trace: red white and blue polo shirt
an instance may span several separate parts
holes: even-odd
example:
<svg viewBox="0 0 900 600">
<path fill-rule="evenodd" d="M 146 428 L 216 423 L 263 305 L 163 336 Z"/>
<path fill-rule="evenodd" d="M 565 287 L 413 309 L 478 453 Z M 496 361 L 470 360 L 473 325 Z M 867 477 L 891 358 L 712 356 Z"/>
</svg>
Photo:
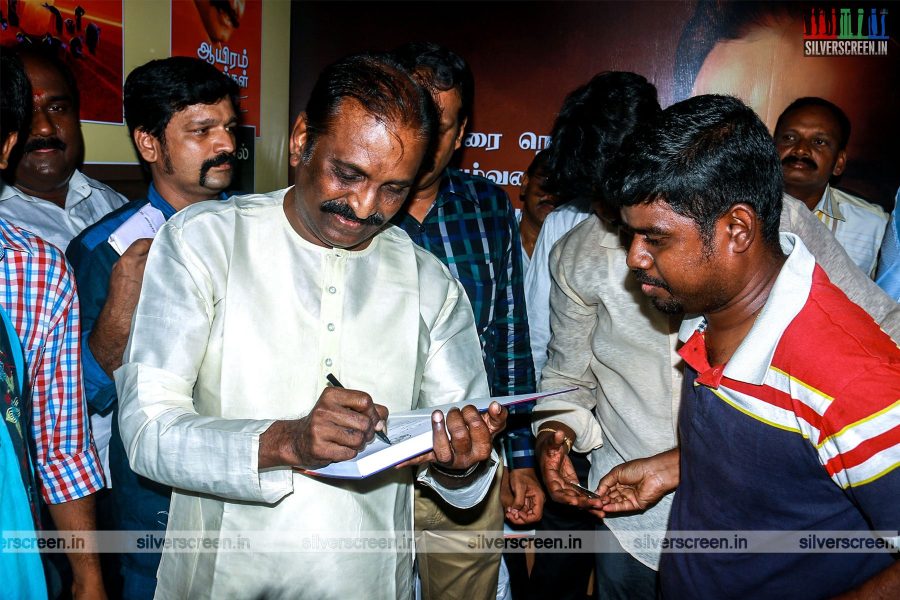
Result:
<svg viewBox="0 0 900 600">
<path fill-rule="evenodd" d="M 669 531 L 727 531 L 890 532 L 882 536 L 896 545 L 900 512 L 900 349 L 861 308 L 854 304 L 830 281 L 800 240 L 791 234 L 781 234 L 782 247 L 789 255 L 755 324 L 727 364 L 713 367 L 707 361 L 702 318 L 685 320 L 680 335 L 686 342 L 679 352 L 687 363 L 679 422 L 681 478 L 673 503 Z M 863 553 L 801 553 L 665 553 L 660 568 L 662 589 L 666 597 L 721 598 L 827 598 L 854 588 L 893 564 L 894 559 L 886 550 Z"/>
</svg>

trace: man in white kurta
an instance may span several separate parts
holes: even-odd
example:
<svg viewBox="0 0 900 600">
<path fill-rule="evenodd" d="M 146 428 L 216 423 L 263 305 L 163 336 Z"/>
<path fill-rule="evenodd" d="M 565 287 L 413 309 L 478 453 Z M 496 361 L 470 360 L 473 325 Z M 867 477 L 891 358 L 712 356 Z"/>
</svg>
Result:
<svg viewBox="0 0 900 600">
<path fill-rule="evenodd" d="M 229 203 L 200 203 L 177 214 L 161 229 L 152 246 L 122 368 L 116 372 L 122 436 L 134 471 L 174 487 L 167 531 L 190 530 L 212 535 L 268 531 L 284 545 L 259 551 L 163 553 L 156 597 L 405 598 L 412 596 L 412 549 L 372 552 L 302 551 L 311 539 L 358 538 L 361 533 L 390 537 L 411 532 L 413 469 L 391 469 L 360 481 L 315 478 L 288 466 L 260 469 L 267 432 L 316 411 L 323 399 L 327 373 L 333 373 L 348 389 L 368 391 L 373 401 L 394 412 L 489 395 L 472 311 L 461 286 L 440 262 L 393 226 L 373 228 L 354 222 L 376 213 L 383 217 L 403 203 L 382 199 L 411 184 L 426 146 L 410 142 L 413 130 L 384 119 L 377 121 L 356 100 L 341 100 L 313 143 L 307 137 L 307 113 L 299 117 L 291 138 L 291 163 L 296 169 L 296 187 L 267 194 L 240 197 Z M 424 468 L 418 478 L 457 507 L 473 506 L 484 496 L 497 466 L 490 460 L 458 489 L 447 490 Z M 348 168 L 362 175 L 333 182 L 330 167 Z M 323 201 L 350 209 L 342 218 L 319 208 Z M 450 412 L 445 425 L 454 434 Z M 381 172 L 408 174 L 382 178 Z"/>
</svg>

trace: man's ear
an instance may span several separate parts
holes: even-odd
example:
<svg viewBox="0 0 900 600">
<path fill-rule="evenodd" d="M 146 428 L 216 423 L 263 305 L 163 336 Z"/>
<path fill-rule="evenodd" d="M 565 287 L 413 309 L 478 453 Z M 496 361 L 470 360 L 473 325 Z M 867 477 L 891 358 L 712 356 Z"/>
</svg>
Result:
<svg viewBox="0 0 900 600">
<path fill-rule="evenodd" d="M 291 167 L 296 167 L 299 163 L 305 146 L 308 142 L 308 134 L 307 117 L 305 112 L 301 112 L 295 121 L 290 134 L 289 145 L 289 163 Z"/>
<path fill-rule="evenodd" d="M 529 177 L 527 173 L 523 173 L 521 182 L 520 191 L 520 199 L 524 204 L 524 199 L 529 181 Z"/>
<path fill-rule="evenodd" d="M 160 140 L 145 130 L 138 128 L 133 132 L 133 140 L 136 148 L 142 159 L 150 164 L 158 162 L 162 156 L 162 152 Z"/>
<path fill-rule="evenodd" d="M 454 143 L 454 151 L 458 150 L 461 146 L 466 132 L 468 117 L 467 117 L 462 120 L 459 128 L 459 132 L 456 139 Z"/>
<path fill-rule="evenodd" d="M 834 167 L 832 171 L 832 176 L 836 177 L 842 174 L 846 166 L 846 159 L 847 157 L 846 150 L 840 150 L 838 153 L 836 162 Z"/>
<path fill-rule="evenodd" d="M 2 143 L 2 148 L 0 148 L 0 170 L 5 170 L 8 166 L 8 159 L 18 139 L 18 132 L 11 132 Z"/>
<path fill-rule="evenodd" d="M 742 253 L 751 248 L 758 235 L 759 222 L 756 212 L 749 204 L 739 203 L 732 206 L 723 218 L 729 242 L 728 246 L 733 253 Z"/>
</svg>

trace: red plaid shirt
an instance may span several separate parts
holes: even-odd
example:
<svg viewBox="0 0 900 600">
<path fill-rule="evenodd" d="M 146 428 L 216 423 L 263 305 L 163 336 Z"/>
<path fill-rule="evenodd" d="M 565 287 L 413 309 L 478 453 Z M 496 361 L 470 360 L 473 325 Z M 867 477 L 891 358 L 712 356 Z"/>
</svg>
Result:
<svg viewBox="0 0 900 600">
<path fill-rule="evenodd" d="M 21 340 L 26 363 L 28 392 L 32 403 L 32 427 L 36 448 L 37 474 L 44 500 L 51 504 L 69 501 L 92 494 L 103 487 L 103 474 L 91 436 L 81 377 L 79 309 L 75 286 L 62 253 L 58 249 L 39 238 L 0 219 L 0 302 L 8 314 Z"/>
</svg>

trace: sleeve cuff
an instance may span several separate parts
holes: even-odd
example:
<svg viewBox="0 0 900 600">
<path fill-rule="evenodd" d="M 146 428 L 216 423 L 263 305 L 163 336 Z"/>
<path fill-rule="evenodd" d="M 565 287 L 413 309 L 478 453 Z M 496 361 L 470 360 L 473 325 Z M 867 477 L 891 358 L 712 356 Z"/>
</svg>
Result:
<svg viewBox="0 0 900 600">
<path fill-rule="evenodd" d="M 85 395 L 89 406 L 93 412 L 101 413 L 106 411 L 116 399 L 116 390 L 114 382 L 104 371 L 91 352 L 88 342 L 89 332 L 82 335 L 81 346 L 82 367 Z"/>
<path fill-rule="evenodd" d="M 499 457 L 493 449 L 488 460 L 488 467 L 481 472 L 468 486 L 451 490 L 439 484 L 432 476 L 427 468 L 423 468 L 417 477 L 417 481 L 433 489 L 449 504 L 457 508 L 463 509 L 470 508 L 478 504 L 483 500 L 491 486 L 498 467 Z"/>
<path fill-rule="evenodd" d="M 38 465 L 42 497 L 49 504 L 58 504 L 82 498 L 98 491 L 104 487 L 104 476 L 100 462 L 92 443 L 88 450 L 72 455 L 64 455 L 60 458 Z"/>
<path fill-rule="evenodd" d="M 532 429 L 535 435 L 548 421 L 556 421 L 566 424 L 576 433 L 576 439 L 572 449 L 580 453 L 586 453 L 603 445 L 603 439 L 601 426 L 592 412 L 584 408 L 565 401 L 556 401 L 552 400 L 539 404 L 537 413 L 544 412 L 551 416 L 543 417 L 538 417 L 533 420 Z"/>
</svg>

